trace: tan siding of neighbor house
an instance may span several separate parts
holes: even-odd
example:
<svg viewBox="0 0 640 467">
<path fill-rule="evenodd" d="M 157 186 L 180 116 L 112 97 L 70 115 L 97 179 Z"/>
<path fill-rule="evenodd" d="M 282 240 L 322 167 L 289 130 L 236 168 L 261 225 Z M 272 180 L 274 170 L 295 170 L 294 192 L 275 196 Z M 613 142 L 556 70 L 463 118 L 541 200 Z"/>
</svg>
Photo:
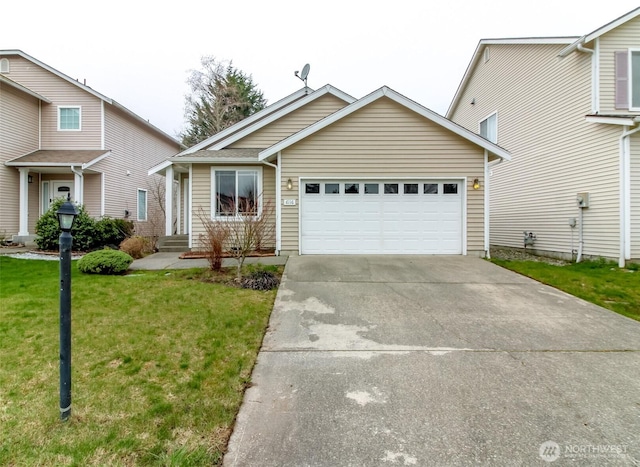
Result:
<svg viewBox="0 0 640 467">
<path fill-rule="evenodd" d="M 18 200 L 19 188 L 19 170 L 15 167 L 7 167 L 3 163 L 38 149 L 38 100 L 6 84 L 0 83 L 0 186 L 5 197 L 0 206 L 0 237 L 18 234 L 19 226 L 19 204 Z M 29 188 L 30 201 L 29 206 L 29 232 L 32 233 L 39 213 L 37 206 L 33 209 L 32 197 L 33 187 L 37 187 L 37 174 L 32 174 L 35 181 Z M 37 204 L 38 199 L 36 191 L 35 199 Z"/>
<path fill-rule="evenodd" d="M 101 215 L 101 174 L 84 174 L 84 186 L 83 203 L 85 208 L 90 215 L 97 217 Z"/>
<path fill-rule="evenodd" d="M 631 227 L 631 259 L 640 260 L 640 136 L 636 133 L 631 139 Z"/>
<path fill-rule="evenodd" d="M 115 107 L 105 104 L 105 149 L 110 150 L 110 155 L 91 167 L 94 170 L 105 173 L 105 215 L 116 218 L 122 218 L 126 209 L 130 212 L 129 219 L 137 223 L 136 230 L 142 235 L 164 235 L 164 217 L 158 209 L 157 195 L 153 195 L 156 185 L 164 186 L 165 181 L 164 177 L 146 175 L 149 168 L 168 157 L 176 154 L 179 150 L 178 145 L 158 136 L 155 132 L 145 127 Z M 137 189 L 147 190 L 148 220 L 137 222 Z M 178 207 L 174 206 L 174 217 Z M 92 216 L 100 214 L 91 212 Z"/>
<path fill-rule="evenodd" d="M 299 218 L 298 177 L 360 177 L 373 177 L 382 178 L 405 177 L 423 178 L 436 177 L 467 178 L 467 248 L 469 253 L 484 250 L 484 190 L 474 191 L 471 187 L 471 180 L 477 177 L 484 188 L 484 150 L 387 98 L 382 98 L 293 145 L 282 152 L 282 171 L 281 188 L 287 199 L 296 199 L 296 206 L 282 206 L 282 251 L 299 251 Z M 289 177 L 295 182 L 292 191 L 286 190 L 286 181 Z"/>
<path fill-rule="evenodd" d="M 10 78 L 15 81 L 52 101 L 52 104 L 42 104 L 42 147 L 49 149 L 99 149 L 101 142 L 101 100 L 85 91 L 28 60 L 22 57 L 10 55 L 5 57 L 10 60 Z M 58 106 L 81 106 L 81 131 L 58 131 Z"/>
<path fill-rule="evenodd" d="M 498 144 L 511 152 L 512 161 L 492 166 L 490 232 L 492 245 L 523 247 L 523 231 L 532 231 L 538 236 L 534 247 L 539 250 L 559 252 L 569 255 L 578 248 L 578 228 L 569 227 L 569 219 L 579 217 L 576 199 L 577 192 L 591 192 L 591 207 L 584 210 L 584 254 L 617 257 L 619 249 L 619 203 L 618 128 L 585 122 L 585 117 L 591 110 L 591 56 L 586 53 L 575 52 L 563 59 L 556 57 L 564 45 L 492 45 L 488 62 L 479 62 L 451 116 L 452 120 L 475 132 L 479 132 L 479 122 L 497 110 Z"/>
<path fill-rule="evenodd" d="M 630 21 L 610 31 L 599 38 L 600 72 L 600 113 L 604 114 L 611 113 L 628 113 L 628 111 L 623 109 L 615 109 L 615 73 L 614 66 L 615 62 L 614 53 L 617 51 L 626 50 L 632 47 L 640 48 L 640 16 Z"/>
<path fill-rule="evenodd" d="M 229 146 L 229 148 L 267 148 L 317 121 L 348 105 L 342 100 L 330 94 L 327 94 L 254 132 Z"/>
<path fill-rule="evenodd" d="M 194 164 L 192 170 L 192 175 L 193 179 L 192 184 L 193 189 L 192 202 L 192 250 L 200 250 L 204 248 L 199 237 L 206 232 L 201 218 L 211 216 L 212 176 L 212 165 L 208 164 Z M 275 169 L 269 166 L 260 164 L 255 166 L 247 165 L 242 165 L 242 168 L 250 169 L 253 168 L 261 168 L 262 172 L 262 191 L 264 203 L 269 206 L 271 222 L 273 229 L 272 237 L 268 243 L 263 246 L 266 248 L 275 248 L 275 225 L 276 221 L 275 210 Z M 225 170 L 225 166 L 216 165 L 216 169 Z M 233 166 L 234 170 L 239 166 Z"/>
</svg>

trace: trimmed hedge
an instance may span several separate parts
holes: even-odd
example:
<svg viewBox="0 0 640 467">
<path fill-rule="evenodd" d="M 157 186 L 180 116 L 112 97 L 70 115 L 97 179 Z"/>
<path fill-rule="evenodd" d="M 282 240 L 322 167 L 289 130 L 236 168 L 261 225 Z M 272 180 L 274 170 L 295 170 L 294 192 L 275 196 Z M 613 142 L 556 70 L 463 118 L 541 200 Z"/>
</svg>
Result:
<svg viewBox="0 0 640 467">
<path fill-rule="evenodd" d="M 125 273 L 133 261 L 132 257 L 126 253 L 118 250 L 105 249 L 89 253 L 82 257 L 78 262 L 78 268 L 81 272 L 89 274 L 116 275 Z"/>
</svg>

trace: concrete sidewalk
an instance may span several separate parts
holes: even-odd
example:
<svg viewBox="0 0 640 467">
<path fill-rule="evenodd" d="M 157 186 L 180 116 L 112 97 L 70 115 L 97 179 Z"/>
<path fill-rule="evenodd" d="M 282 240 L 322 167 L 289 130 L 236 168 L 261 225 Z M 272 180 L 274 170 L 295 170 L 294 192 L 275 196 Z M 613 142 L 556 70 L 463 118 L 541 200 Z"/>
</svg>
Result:
<svg viewBox="0 0 640 467">
<path fill-rule="evenodd" d="M 388 256 L 296 256 L 289 259 L 262 347 L 224 459 L 225 467 L 493 465 L 497 466 L 534 465 L 596 465 L 640 465 L 640 323 L 477 258 L 458 256 Z"/>
<path fill-rule="evenodd" d="M 180 259 L 181 253 L 155 253 L 140 259 L 134 260 L 128 269 L 135 270 L 153 270 L 176 269 L 204 268 L 208 268 L 209 264 L 207 260 L 203 258 L 193 259 Z M 265 256 L 263 257 L 247 257 L 244 264 L 284 265 L 287 261 L 288 256 Z M 237 264 L 236 260 L 232 258 L 225 258 L 223 261 L 223 267 L 231 267 Z"/>
</svg>

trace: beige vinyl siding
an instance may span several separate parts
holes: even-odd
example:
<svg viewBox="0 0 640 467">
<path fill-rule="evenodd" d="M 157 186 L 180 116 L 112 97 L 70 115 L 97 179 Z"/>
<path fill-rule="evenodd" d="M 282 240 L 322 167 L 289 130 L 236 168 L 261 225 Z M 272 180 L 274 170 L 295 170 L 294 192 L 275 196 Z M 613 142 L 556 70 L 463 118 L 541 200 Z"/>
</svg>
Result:
<svg viewBox="0 0 640 467">
<path fill-rule="evenodd" d="M 194 164 L 192 168 L 192 175 L 193 179 L 192 184 L 192 245 L 194 250 L 199 250 L 203 248 L 200 237 L 205 231 L 202 220 L 202 216 L 206 218 L 211 215 L 212 177 L 212 166 L 219 170 L 226 170 L 226 167 L 219 165 L 213 166 L 209 164 Z M 262 192 L 264 202 L 270 205 L 272 213 L 272 224 L 275 226 L 276 219 L 275 214 L 275 169 L 269 166 L 263 165 L 243 165 L 242 169 L 261 168 L 262 172 Z M 271 244 L 265 245 L 266 249 L 275 247 L 275 227 L 273 232 L 273 238 Z M 234 170 L 239 166 L 233 166 Z"/>
<path fill-rule="evenodd" d="M 117 218 L 123 218 L 125 209 L 130 212 L 130 220 L 137 221 L 137 189 L 147 189 L 148 220 L 139 223 L 137 232 L 147 235 L 164 235 L 165 229 L 164 217 L 158 207 L 156 186 L 164 187 L 165 181 L 164 177 L 147 175 L 147 169 L 180 151 L 178 145 L 143 126 L 113 106 L 105 104 L 105 149 L 110 150 L 111 154 L 90 168 L 93 170 L 105 173 L 105 215 Z M 177 209 L 174 202 L 174 218 Z"/>
<path fill-rule="evenodd" d="M 640 16 L 610 31 L 599 38 L 600 72 L 600 113 L 604 114 L 611 113 L 628 113 L 628 111 L 621 109 L 615 109 L 615 87 L 614 52 L 631 48 L 640 48 Z"/>
<path fill-rule="evenodd" d="M 491 60 L 479 62 L 452 116 L 452 120 L 478 133 L 480 121 L 497 110 L 498 144 L 511 152 L 512 161 L 492 166 L 490 230 L 491 244 L 516 247 L 523 247 L 523 231 L 533 231 L 537 236 L 536 249 L 570 254 L 578 248 L 578 229 L 569 227 L 569 219 L 579 217 L 575 194 L 585 191 L 591 193 L 591 207 L 584 211 L 584 254 L 617 257 L 619 249 L 619 200 L 618 129 L 605 125 L 586 123 L 584 118 L 591 110 L 591 58 L 589 54 L 576 52 L 563 59 L 556 57 L 563 45 L 491 45 Z"/>
<path fill-rule="evenodd" d="M 88 214 L 94 217 L 99 217 L 101 214 L 101 174 L 84 174 L 84 183 L 83 204 Z"/>
<path fill-rule="evenodd" d="M 640 136 L 636 133 L 631 139 L 631 201 L 631 259 L 640 260 Z"/>
<path fill-rule="evenodd" d="M 387 98 L 382 98 L 282 151 L 282 173 L 281 186 L 283 198 L 296 199 L 296 206 L 282 206 L 282 251 L 299 251 L 299 222 L 298 177 L 374 177 L 383 178 L 404 177 L 423 178 L 434 177 L 467 178 L 467 248 L 469 252 L 484 250 L 484 190 L 475 191 L 471 188 L 472 180 L 477 177 L 484 188 L 484 153 L 482 149 Z M 294 181 L 293 190 L 287 190 L 286 182 L 289 177 Z"/>
<path fill-rule="evenodd" d="M 292 112 L 256 131 L 229 146 L 229 148 L 267 148 L 319 120 L 344 107 L 348 104 L 331 94 L 327 94 Z"/>
<path fill-rule="evenodd" d="M 3 163 L 38 149 L 38 111 L 39 101 L 32 97 L 6 84 L 0 83 L 0 186 L 5 197 L 4 201 L 0 205 L 0 236 L 9 236 L 17 234 L 19 229 L 19 170 L 15 167 L 7 167 Z M 33 186 L 37 187 L 37 174 L 33 174 L 34 182 L 29 188 L 30 201 L 29 206 L 29 232 L 32 233 L 39 213 L 37 191 L 35 197 L 35 210 L 33 206 L 32 199 Z"/>
<path fill-rule="evenodd" d="M 53 149 L 99 149 L 101 144 L 101 100 L 78 87 L 40 67 L 32 62 L 21 57 L 12 55 L 7 57 L 10 62 L 10 78 L 15 81 L 52 101 L 52 104 L 42 104 L 42 148 Z M 58 106 L 81 106 L 81 131 L 58 131 Z"/>
</svg>

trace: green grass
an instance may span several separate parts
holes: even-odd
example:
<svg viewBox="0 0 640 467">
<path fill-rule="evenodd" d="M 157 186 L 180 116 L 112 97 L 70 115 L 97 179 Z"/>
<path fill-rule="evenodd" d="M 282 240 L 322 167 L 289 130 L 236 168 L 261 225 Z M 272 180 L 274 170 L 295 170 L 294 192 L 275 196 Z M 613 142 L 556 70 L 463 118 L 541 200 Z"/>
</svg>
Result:
<svg viewBox="0 0 640 467">
<path fill-rule="evenodd" d="M 59 263 L 54 261 L 19 260 L 0 256 L 0 465 L 219 465 L 262 340 L 276 291 L 262 292 L 240 289 L 204 280 L 202 271 L 140 271 L 124 276 L 100 276 L 79 274 L 74 261 L 72 285 L 72 416 L 68 422 L 61 422 L 59 412 Z"/>
<path fill-rule="evenodd" d="M 553 265 L 542 262 L 506 260 L 492 259 L 494 263 L 591 302 L 636 320 L 640 320 L 640 267 L 633 265 L 628 269 L 619 269 L 615 263 L 603 261 L 589 261 L 578 263 L 570 263 L 563 266 Z"/>
</svg>

